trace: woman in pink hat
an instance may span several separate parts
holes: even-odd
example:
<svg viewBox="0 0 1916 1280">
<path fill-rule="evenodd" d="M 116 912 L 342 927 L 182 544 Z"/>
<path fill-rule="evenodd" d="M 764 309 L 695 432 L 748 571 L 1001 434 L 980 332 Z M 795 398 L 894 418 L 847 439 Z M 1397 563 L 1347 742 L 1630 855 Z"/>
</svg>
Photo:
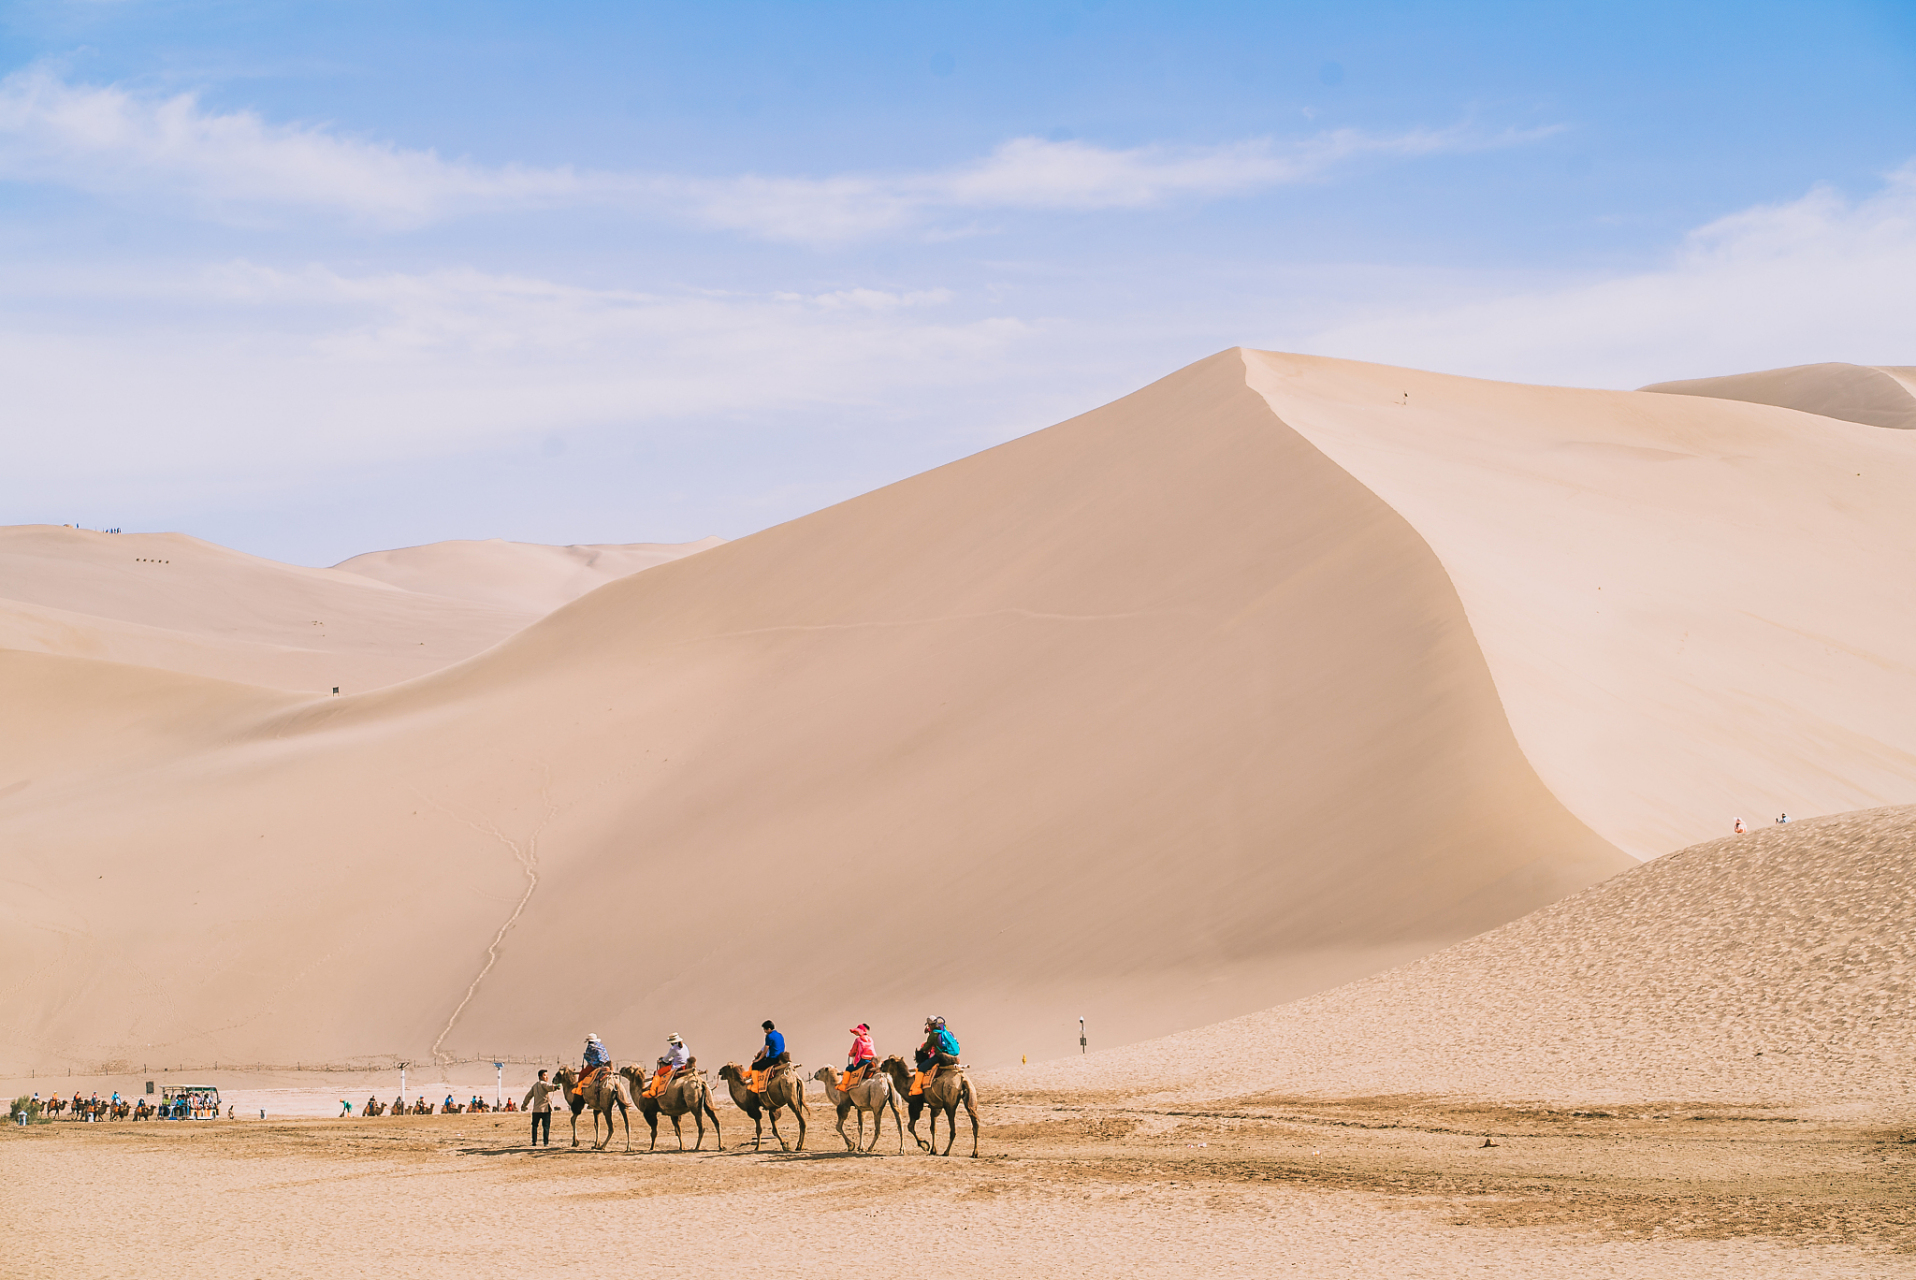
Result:
<svg viewBox="0 0 1916 1280">
<path fill-rule="evenodd" d="M 848 1067 L 839 1087 L 844 1090 L 861 1081 L 878 1063 L 868 1024 L 861 1023 L 851 1029 L 854 1039 L 848 1058 Z"/>
</svg>

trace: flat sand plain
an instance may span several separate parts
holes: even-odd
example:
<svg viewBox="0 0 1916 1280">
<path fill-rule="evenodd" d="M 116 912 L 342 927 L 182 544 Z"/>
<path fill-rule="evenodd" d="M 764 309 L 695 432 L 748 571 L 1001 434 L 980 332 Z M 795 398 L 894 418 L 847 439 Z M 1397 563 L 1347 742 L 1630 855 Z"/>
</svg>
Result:
<svg viewBox="0 0 1916 1280">
<path fill-rule="evenodd" d="M 1906 1276 L 1916 1270 L 1916 1131 L 1668 1103 L 1584 1112 L 1428 1103 L 1414 1099 L 1260 1100 L 1254 1105 L 1150 1106 L 1116 1095 L 1067 1098 L 1007 1093 L 986 1100 L 981 1159 L 848 1155 L 816 1106 L 806 1154 L 752 1153 L 749 1122 L 721 1102 L 727 1150 L 681 1155 L 634 1153 L 570 1150 L 563 1120 L 551 1150 L 528 1151 L 521 1115 L 185 1125 L 59 1123 L 0 1133 L 0 1191 L 14 1224 L 6 1274 L 27 1278 L 115 1274 L 182 1277 L 750 1274 L 781 1276 L 908 1267 L 914 1275 L 1127 1276 Z"/>
</svg>

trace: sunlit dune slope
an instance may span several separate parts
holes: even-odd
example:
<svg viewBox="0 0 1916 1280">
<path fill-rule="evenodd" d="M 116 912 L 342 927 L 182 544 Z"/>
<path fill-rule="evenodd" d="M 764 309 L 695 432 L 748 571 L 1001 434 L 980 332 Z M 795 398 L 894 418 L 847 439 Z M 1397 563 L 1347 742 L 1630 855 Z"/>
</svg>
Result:
<svg viewBox="0 0 1916 1280">
<path fill-rule="evenodd" d="M 610 583 L 472 660 L 412 682 L 352 698 L 245 707 L 186 725 L 147 759 L 38 763 L 33 720 L 0 742 L 1 826 L 18 894 L 0 896 L 5 954 L 0 1051 L 22 1065 L 146 1054 L 191 1061 L 309 1061 L 355 1055 L 569 1051 L 596 1029 L 622 1058 L 650 1059 L 666 1031 L 683 1031 L 707 1065 L 750 1052 L 760 1018 L 778 1018 L 806 1062 L 832 1059 L 852 1022 L 871 1021 L 884 1049 L 901 1049 L 927 1011 L 948 1014 L 981 1064 L 1062 1051 L 1085 1015 L 1104 1040 L 1141 1037 L 1240 1013 L 1386 967 L 1495 926 L 1631 865 L 1556 802 L 1522 757 L 1445 566 L 1407 521 L 1277 417 L 1228 351 L 1093 413 L 784 526 Z M 66 663 L 63 681 L 134 680 L 124 667 L 24 656 L 0 662 L 0 688 Z M 35 701 L 40 720 L 105 714 Z"/>
<path fill-rule="evenodd" d="M 1916 435 L 1733 400 L 1494 383 L 1343 361 L 1247 352 L 1250 380 L 1279 417 L 1401 514 L 1431 546 L 1456 586 L 1525 756 L 1570 811 L 1619 847 L 1644 858 L 1727 832 L 1731 823 L 1916 802 L 1916 596 L 1905 587 L 1916 548 Z"/>
<path fill-rule="evenodd" d="M 1191 1096 L 1445 1094 L 1506 1101 L 1723 1103 L 1862 1110 L 1888 1118 L 1916 1115 L 1916 1015 L 1908 999 L 1916 977 L 1916 934 L 1909 926 L 1916 895 L 1916 807 L 1898 807 L 1768 827 L 1664 856 L 1490 933 L 1399 969 L 1272 1010 L 1161 1040 L 1017 1074 L 1022 1087 L 1112 1087 L 1164 1079 Z"/>
<path fill-rule="evenodd" d="M 1778 406 L 1855 423 L 1899 429 L 1916 429 L 1916 367 L 1876 367 L 1830 362 L 1718 377 L 1662 382 L 1641 388 L 1647 392 L 1719 398 Z"/>
<path fill-rule="evenodd" d="M 360 557 L 335 570 L 282 564 L 178 534 L 109 534 L 55 526 L 0 527 L 0 648 L 107 660 L 315 694 L 337 687 L 354 693 L 409 679 L 469 657 L 613 576 L 651 566 L 706 545 L 552 548 L 503 543 L 444 544 Z"/>
<path fill-rule="evenodd" d="M 723 539 L 712 537 L 685 544 L 618 544 L 551 546 L 493 539 L 482 541 L 448 541 L 356 556 L 334 567 L 409 590 L 541 616 L 611 580 L 722 544 Z"/>
</svg>

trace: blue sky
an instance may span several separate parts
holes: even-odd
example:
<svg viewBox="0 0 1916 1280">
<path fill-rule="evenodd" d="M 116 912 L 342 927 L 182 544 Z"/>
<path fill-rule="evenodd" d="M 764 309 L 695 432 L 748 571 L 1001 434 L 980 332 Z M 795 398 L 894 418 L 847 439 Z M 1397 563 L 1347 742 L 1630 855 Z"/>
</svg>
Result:
<svg viewBox="0 0 1916 1280">
<path fill-rule="evenodd" d="M 1524 380 L 1612 386 L 1826 359 L 1916 364 L 1916 5 L 1131 5 L 1110 0 L 1017 6 L 25 2 L 0 10 L 0 521 L 171 528 L 305 564 L 435 538 L 500 536 L 558 543 L 738 536 L 1088 409 L 1218 349 L 1240 343 Z"/>
</svg>

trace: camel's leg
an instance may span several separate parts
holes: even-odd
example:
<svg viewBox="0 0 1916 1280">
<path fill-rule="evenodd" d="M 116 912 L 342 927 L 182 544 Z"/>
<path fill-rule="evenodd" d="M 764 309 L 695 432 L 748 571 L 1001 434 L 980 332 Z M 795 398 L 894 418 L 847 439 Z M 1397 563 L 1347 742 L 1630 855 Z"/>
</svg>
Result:
<svg viewBox="0 0 1916 1280">
<path fill-rule="evenodd" d="M 774 1136 L 779 1143 L 782 1151 L 790 1151 L 789 1146 L 779 1132 L 776 1122 L 777 1107 L 768 1102 L 765 1107 L 767 1119 Z"/>
<path fill-rule="evenodd" d="M 673 1124 L 678 1144 L 678 1149 L 682 1152 L 684 1151 L 681 1124 L 681 1117 L 675 1114 L 670 1117 Z"/>
<path fill-rule="evenodd" d="M 763 1124 L 763 1109 L 759 1113 L 753 1115 L 755 1126 L 754 1152 L 759 1151 L 762 1142 Z"/>
<path fill-rule="evenodd" d="M 903 1149 L 904 1127 L 895 1095 L 888 1098 L 899 1140 L 898 1154 L 902 1156 Z"/>
<path fill-rule="evenodd" d="M 621 1102 L 619 1109 L 625 1133 L 625 1150 L 628 1155 L 631 1151 L 631 1135 L 628 1108 Z"/>
<path fill-rule="evenodd" d="M 974 1143 L 973 1147 L 972 1158 L 978 1158 L 978 1117 L 974 1099 L 968 1081 L 963 1096 L 963 1101 L 970 1120 Z"/>
<path fill-rule="evenodd" d="M 925 1141 L 916 1134 L 916 1125 L 923 1111 L 924 1103 L 921 1095 L 915 1100 L 907 1094 L 907 1107 L 909 1122 L 908 1126 L 915 1144 L 923 1151 L 929 1152 L 929 1148 Z"/>
<path fill-rule="evenodd" d="M 572 1141 L 571 1143 L 572 1147 L 577 1148 L 580 1144 L 577 1132 L 577 1120 L 581 1111 L 576 1109 L 571 1112 Z"/>
<path fill-rule="evenodd" d="M 844 1134 L 843 1126 L 844 1121 L 847 1117 L 848 1108 L 844 1105 L 838 1105 L 836 1112 L 837 1119 L 836 1126 L 838 1135 L 844 1140 L 848 1151 L 855 1149 L 851 1138 Z M 862 1141 L 862 1126 L 859 1134 Z"/>
<path fill-rule="evenodd" d="M 806 1138 L 807 1126 L 807 1112 L 801 1091 L 801 1095 L 794 1109 L 798 1122 L 799 1134 L 796 1146 L 797 1151 L 803 1151 Z"/>
<path fill-rule="evenodd" d="M 929 1141 L 926 1146 L 927 1153 L 935 1156 L 939 1154 L 936 1148 L 936 1131 L 939 1108 L 928 1102 L 925 1110 L 929 1125 Z"/>
<path fill-rule="evenodd" d="M 699 1094 L 699 1144 L 691 1150 L 698 1153 L 705 1149 L 705 1117 L 709 1116 L 713 1121 L 713 1142 L 718 1142 L 720 1153 L 724 1148 L 724 1135 L 719 1130 L 719 1113 L 713 1110 L 713 1100 L 704 1094 Z"/>
<path fill-rule="evenodd" d="M 948 1156 L 955 1141 L 955 1130 L 957 1106 L 955 1100 L 945 1111 L 948 1132 L 947 1145 L 941 1155 Z"/>
</svg>

